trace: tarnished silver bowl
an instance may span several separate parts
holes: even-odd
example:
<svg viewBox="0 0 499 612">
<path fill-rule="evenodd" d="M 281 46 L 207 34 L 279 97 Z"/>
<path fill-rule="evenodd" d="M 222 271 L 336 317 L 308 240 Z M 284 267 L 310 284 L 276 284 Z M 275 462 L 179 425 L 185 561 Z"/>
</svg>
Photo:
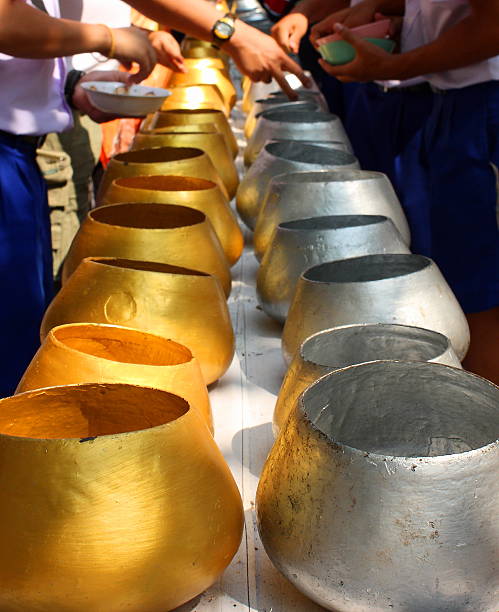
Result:
<svg viewBox="0 0 499 612">
<path fill-rule="evenodd" d="M 300 394 L 316 380 L 332 371 L 363 362 L 378 360 L 402 360 L 435 362 L 461 368 L 459 360 L 452 347 L 448 338 L 438 332 L 416 327 L 392 324 L 360 324 L 333 328 L 319 332 L 311 336 L 304 341 L 295 355 L 283 381 L 278 397 L 273 416 L 273 429 L 276 436 L 284 425 Z"/>
<path fill-rule="evenodd" d="M 261 204 L 269 183 L 274 176 L 302 170 L 309 170 L 332 169 L 340 167 L 354 169 L 359 167 L 358 161 L 351 153 L 337 149 L 333 149 L 333 142 L 328 146 L 317 146 L 297 141 L 270 142 L 264 146 L 257 159 L 240 182 L 236 196 L 237 209 L 243 221 L 250 229 L 254 229 Z M 338 143 L 339 148 L 343 145 Z"/>
<path fill-rule="evenodd" d="M 360 323 L 396 323 L 425 328 L 440 332 L 449 338 L 459 359 L 463 360 L 469 345 L 469 328 L 463 312 L 456 298 L 435 263 L 427 257 L 411 254 L 381 254 L 358 257 L 317 265 L 306 270 L 299 279 L 283 332 L 282 346 L 285 359 L 289 363 L 303 341 L 316 332 L 336 326 Z"/>
<path fill-rule="evenodd" d="M 343 143 L 352 151 L 350 143 L 341 121 L 338 116 L 325 112 L 313 112 L 306 110 L 273 109 L 262 112 L 258 118 L 254 131 L 247 144 L 244 154 L 244 161 L 247 166 L 251 165 L 256 159 L 263 146 L 270 140 L 287 139 L 295 141 L 306 140 L 335 140 Z"/>
<path fill-rule="evenodd" d="M 257 493 L 257 519 L 262 542 L 273 563 L 292 583 L 314 601 L 334 612 L 497 612 L 499 577 L 497 569 L 499 486 L 497 468 L 499 461 L 499 387 L 465 371 L 434 363 L 379 361 L 352 366 L 326 375 L 305 391 L 276 441 L 265 464 Z"/>
<path fill-rule="evenodd" d="M 384 216 L 368 215 L 337 215 L 295 220 L 279 224 L 273 234 L 270 245 L 263 258 L 257 277 L 257 294 L 259 302 L 266 314 L 282 323 L 285 321 L 299 277 L 307 269 L 314 265 L 363 255 L 379 253 L 411 253 L 391 220 Z"/>
<path fill-rule="evenodd" d="M 305 92 L 310 95 L 300 94 L 300 99 L 291 102 L 288 97 L 272 96 L 264 99 L 256 100 L 246 118 L 244 129 L 244 136 L 248 139 L 252 136 L 256 123 L 260 114 L 268 110 L 276 110 L 276 109 L 316 111 L 325 110 L 319 103 L 320 95 L 315 92 Z"/>
<path fill-rule="evenodd" d="M 313 216 L 352 214 L 366 214 L 383 215 L 391 219 L 408 245 L 410 244 L 410 233 L 407 221 L 399 201 L 387 176 L 381 173 L 361 170 L 348 170 L 339 169 L 297 172 L 274 176 L 268 186 L 256 224 L 254 236 L 255 255 L 261 260 L 275 228 L 281 222 Z"/>
</svg>

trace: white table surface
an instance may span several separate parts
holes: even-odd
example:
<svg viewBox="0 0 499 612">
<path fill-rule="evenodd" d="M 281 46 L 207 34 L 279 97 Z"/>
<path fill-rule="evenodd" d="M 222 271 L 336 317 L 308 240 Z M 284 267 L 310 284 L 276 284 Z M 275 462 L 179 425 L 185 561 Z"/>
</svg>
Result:
<svg viewBox="0 0 499 612">
<path fill-rule="evenodd" d="M 271 563 L 260 540 L 256 524 L 255 499 L 259 476 L 273 441 L 271 422 L 276 399 L 285 370 L 280 347 L 281 326 L 265 315 L 258 305 L 255 289 L 255 282 L 258 265 L 251 246 L 252 232 L 245 230 L 245 250 L 240 260 L 232 269 L 232 292 L 228 302 L 236 338 L 236 353 L 230 368 L 222 378 L 210 388 L 210 398 L 214 417 L 215 439 L 227 461 L 241 493 L 245 515 L 245 527 L 240 548 L 232 562 L 217 583 L 194 600 L 178 608 L 175 612 L 319 612 L 324 610 L 303 595 L 285 579 Z M 243 116 L 237 107 L 233 112 L 233 129 L 241 145 L 245 145 L 242 134 Z M 238 164 L 241 176 L 244 172 L 240 159 Z"/>
</svg>

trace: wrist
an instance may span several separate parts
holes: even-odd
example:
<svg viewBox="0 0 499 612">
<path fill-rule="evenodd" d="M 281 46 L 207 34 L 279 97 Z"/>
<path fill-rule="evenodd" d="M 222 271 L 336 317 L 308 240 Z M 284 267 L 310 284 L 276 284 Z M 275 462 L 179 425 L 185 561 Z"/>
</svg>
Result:
<svg viewBox="0 0 499 612">
<path fill-rule="evenodd" d="M 93 28 L 95 29 L 97 41 L 95 51 L 108 58 L 113 58 L 115 51 L 115 36 L 113 30 L 108 26 L 104 24 L 96 24 Z"/>
</svg>

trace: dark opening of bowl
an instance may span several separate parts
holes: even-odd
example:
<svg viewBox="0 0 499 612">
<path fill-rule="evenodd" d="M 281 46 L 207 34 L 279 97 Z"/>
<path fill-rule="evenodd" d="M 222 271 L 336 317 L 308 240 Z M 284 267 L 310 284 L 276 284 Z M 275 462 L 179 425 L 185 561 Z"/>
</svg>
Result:
<svg viewBox="0 0 499 612">
<path fill-rule="evenodd" d="M 154 163 L 169 162 L 181 160 L 197 158 L 204 154 L 202 150 L 191 147 L 157 147 L 153 148 L 133 150 L 128 152 L 119 154 L 111 159 L 127 164 L 130 163 Z"/>
<path fill-rule="evenodd" d="M 185 176 L 165 175 L 154 175 L 150 176 L 144 176 L 126 177 L 114 180 L 114 182 L 117 186 L 130 189 L 137 189 L 157 191 L 195 191 L 212 189 L 216 187 L 215 183 L 205 179 Z"/>
<path fill-rule="evenodd" d="M 355 163 L 356 159 L 352 154 L 341 150 L 318 146 L 316 146 L 298 141 L 282 141 L 278 142 L 272 142 L 265 145 L 265 150 L 271 155 L 291 161 L 301 163 L 317 164 L 325 166 L 348 165 Z"/>
<path fill-rule="evenodd" d="M 194 209 L 182 206 L 151 203 L 121 203 L 97 208 L 90 212 L 91 218 L 95 221 L 106 224 L 137 229 L 172 229 L 195 225 L 204 222 L 206 218 L 204 213 Z"/>
<path fill-rule="evenodd" d="M 387 324 L 374 324 L 370 325 L 356 325 L 324 331 L 310 337 L 302 344 L 301 353 L 303 360 L 319 365 L 336 369 L 363 362 L 378 360 L 395 360 L 428 361 L 436 359 L 449 349 L 449 340 L 442 334 L 431 330 L 410 326 Z"/>
<path fill-rule="evenodd" d="M 382 254 L 357 257 L 333 262 L 329 262 L 312 267 L 304 272 L 303 277 L 307 280 L 316 282 L 339 283 L 369 282 L 404 276 L 421 271 L 431 265 L 431 260 L 423 256 L 411 254 Z"/>
<path fill-rule="evenodd" d="M 332 372 L 315 383 L 305 392 L 300 401 L 300 408 L 315 426 L 333 442 L 367 453 L 403 457 L 431 457 L 456 454 L 480 448 L 499 439 L 499 388 L 489 382 L 465 371 L 433 363 L 399 362 L 377 361 L 353 366 Z"/>
<path fill-rule="evenodd" d="M 283 184 L 322 183 L 347 182 L 370 180 L 384 178 L 383 174 L 378 172 L 352 169 L 350 170 L 329 170 L 309 171 L 292 173 L 282 176 L 274 182 Z"/>
<path fill-rule="evenodd" d="M 382 223 L 387 221 L 387 217 L 379 215 L 333 215 L 329 216 L 314 217 L 289 221 L 281 223 L 278 227 L 282 229 L 297 231 L 307 231 L 334 230 L 343 229 L 351 227 L 358 227 Z"/>
<path fill-rule="evenodd" d="M 261 116 L 268 120 L 276 122 L 303 123 L 313 123 L 337 121 L 339 120 L 337 116 L 326 112 L 309 112 L 315 110 L 311 104 L 311 108 L 302 109 L 289 109 L 285 108 L 281 109 L 271 109 L 262 112 Z"/>
</svg>

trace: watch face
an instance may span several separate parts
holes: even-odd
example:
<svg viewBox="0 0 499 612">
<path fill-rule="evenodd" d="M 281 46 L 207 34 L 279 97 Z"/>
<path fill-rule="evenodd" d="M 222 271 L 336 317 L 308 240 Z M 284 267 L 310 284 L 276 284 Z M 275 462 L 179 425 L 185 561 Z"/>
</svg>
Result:
<svg viewBox="0 0 499 612">
<path fill-rule="evenodd" d="M 234 30 L 233 26 L 223 21 L 219 21 L 216 25 L 214 31 L 217 37 L 225 40 L 229 38 L 232 34 Z"/>
</svg>

